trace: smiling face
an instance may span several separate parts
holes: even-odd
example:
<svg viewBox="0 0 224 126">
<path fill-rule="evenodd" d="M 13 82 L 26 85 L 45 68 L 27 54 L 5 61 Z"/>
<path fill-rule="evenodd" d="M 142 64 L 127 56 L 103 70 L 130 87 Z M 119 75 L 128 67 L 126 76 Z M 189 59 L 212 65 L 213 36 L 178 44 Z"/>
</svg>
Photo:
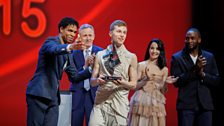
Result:
<svg viewBox="0 0 224 126">
<path fill-rule="evenodd" d="M 60 31 L 61 37 L 64 43 L 72 43 L 74 40 L 75 35 L 76 37 L 77 31 L 77 26 L 75 25 L 68 25 L 68 26 L 64 28 L 62 27 L 60 27 Z"/>
<path fill-rule="evenodd" d="M 160 51 L 157 43 L 156 42 L 152 42 L 152 43 L 149 49 L 150 60 L 157 60 L 160 54 Z"/>
<path fill-rule="evenodd" d="M 121 47 L 119 46 L 123 45 L 124 42 L 126 38 L 127 34 L 127 27 L 125 26 L 118 26 L 116 25 L 112 31 L 110 31 L 109 35 L 110 35 L 112 43 L 116 45 L 117 47 Z"/>
<path fill-rule="evenodd" d="M 194 31 L 190 30 L 186 33 L 185 41 L 185 45 L 187 48 L 188 49 L 191 51 L 192 51 L 198 48 L 199 44 L 201 43 L 201 39 L 198 33 Z"/>
<path fill-rule="evenodd" d="M 93 42 L 93 41 L 95 38 L 94 30 L 90 28 L 86 28 L 79 31 L 80 36 L 80 40 L 85 43 L 86 47 L 88 48 L 92 46 Z"/>
</svg>

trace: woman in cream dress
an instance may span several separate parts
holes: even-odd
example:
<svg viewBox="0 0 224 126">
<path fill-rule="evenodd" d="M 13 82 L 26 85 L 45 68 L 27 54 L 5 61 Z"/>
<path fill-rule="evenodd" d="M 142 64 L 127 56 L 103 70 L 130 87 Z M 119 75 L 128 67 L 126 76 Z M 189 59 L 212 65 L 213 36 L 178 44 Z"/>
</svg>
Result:
<svg viewBox="0 0 224 126">
<path fill-rule="evenodd" d="M 165 52 L 163 44 L 161 40 L 157 39 L 154 39 L 150 41 L 150 42 L 147 49 L 144 61 L 139 63 L 138 66 L 138 80 L 139 80 L 136 88 L 136 92 L 134 94 L 131 99 L 130 105 L 129 120 L 129 125 L 132 126 L 165 126 L 165 115 L 166 117 L 165 103 L 166 99 L 164 95 L 167 89 L 167 87 L 166 83 L 171 83 L 175 82 L 178 78 L 175 78 L 171 76 L 167 78 L 168 74 L 168 69 L 166 66 Z"/>
</svg>

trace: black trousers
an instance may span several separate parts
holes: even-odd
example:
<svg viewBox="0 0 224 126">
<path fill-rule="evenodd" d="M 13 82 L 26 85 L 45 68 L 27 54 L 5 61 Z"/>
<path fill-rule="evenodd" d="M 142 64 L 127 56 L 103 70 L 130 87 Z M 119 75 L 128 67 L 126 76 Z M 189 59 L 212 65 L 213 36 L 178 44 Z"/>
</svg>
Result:
<svg viewBox="0 0 224 126">
<path fill-rule="evenodd" d="M 212 111 L 206 110 L 178 110 L 178 126 L 212 126 Z"/>
<path fill-rule="evenodd" d="M 27 126 L 57 126 L 59 111 L 59 109 L 58 100 L 51 101 L 51 100 L 44 98 L 30 95 L 26 95 L 27 107 Z"/>
</svg>

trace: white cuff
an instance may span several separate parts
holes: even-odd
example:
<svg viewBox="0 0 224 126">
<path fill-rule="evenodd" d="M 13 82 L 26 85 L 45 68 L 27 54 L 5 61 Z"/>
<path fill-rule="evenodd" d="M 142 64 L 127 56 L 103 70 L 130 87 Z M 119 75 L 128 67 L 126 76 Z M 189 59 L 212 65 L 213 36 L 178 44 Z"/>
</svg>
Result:
<svg viewBox="0 0 224 126">
<path fill-rule="evenodd" d="M 67 52 L 71 52 L 70 46 L 72 45 L 70 44 L 68 44 L 67 48 L 66 46 Z"/>
<path fill-rule="evenodd" d="M 88 67 L 89 72 L 92 73 L 92 67 Z"/>
</svg>

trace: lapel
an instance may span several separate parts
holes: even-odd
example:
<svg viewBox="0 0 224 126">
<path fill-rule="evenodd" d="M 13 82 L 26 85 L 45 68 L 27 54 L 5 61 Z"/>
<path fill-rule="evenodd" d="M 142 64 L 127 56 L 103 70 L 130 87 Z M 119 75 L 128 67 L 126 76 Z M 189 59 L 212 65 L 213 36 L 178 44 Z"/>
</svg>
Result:
<svg viewBox="0 0 224 126">
<path fill-rule="evenodd" d="M 191 69 L 194 65 L 194 63 L 190 56 L 191 55 L 183 51 L 182 53 L 183 57 L 183 62 L 181 63 L 183 63 L 185 68 L 187 69 Z"/>
<path fill-rule="evenodd" d="M 68 53 L 67 55 L 69 63 L 69 65 L 74 65 L 73 55 L 72 51 L 71 53 Z"/>
<path fill-rule="evenodd" d="M 75 54 L 74 55 L 75 59 L 75 63 L 77 66 L 77 68 L 82 68 L 84 66 L 85 62 L 84 55 L 83 56 L 83 51 L 81 50 L 77 50 Z M 91 54 L 92 54 L 97 52 L 97 49 L 93 44 Z"/>
<path fill-rule="evenodd" d="M 92 45 L 92 49 L 91 54 L 98 52 L 97 51 L 94 45 Z"/>
<path fill-rule="evenodd" d="M 75 60 L 76 58 L 76 63 L 78 67 L 79 68 L 83 66 L 84 66 L 85 62 L 84 55 L 83 56 L 83 51 L 81 50 L 77 50 L 77 56 L 74 57 L 76 57 Z"/>
</svg>

